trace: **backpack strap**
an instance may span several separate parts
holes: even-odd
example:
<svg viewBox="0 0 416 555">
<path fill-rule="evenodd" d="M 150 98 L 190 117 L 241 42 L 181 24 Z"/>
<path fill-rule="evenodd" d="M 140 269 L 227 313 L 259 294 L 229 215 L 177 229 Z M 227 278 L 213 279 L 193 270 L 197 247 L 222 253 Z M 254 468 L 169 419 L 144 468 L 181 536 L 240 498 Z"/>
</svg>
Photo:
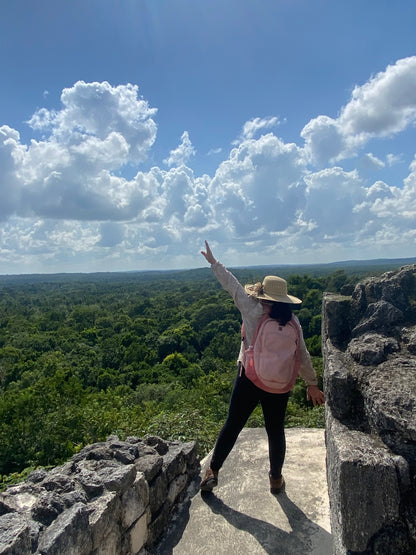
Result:
<svg viewBox="0 0 416 555">
<path fill-rule="evenodd" d="M 296 331 L 297 335 L 297 339 L 296 358 L 296 364 L 299 368 L 300 360 L 300 354 L 301 334 L 300 327 L 298 323 L 296 321 L 294 316 L 293 314 L 291 319 L 288 323 L 292 324 Z"/>
</svg>

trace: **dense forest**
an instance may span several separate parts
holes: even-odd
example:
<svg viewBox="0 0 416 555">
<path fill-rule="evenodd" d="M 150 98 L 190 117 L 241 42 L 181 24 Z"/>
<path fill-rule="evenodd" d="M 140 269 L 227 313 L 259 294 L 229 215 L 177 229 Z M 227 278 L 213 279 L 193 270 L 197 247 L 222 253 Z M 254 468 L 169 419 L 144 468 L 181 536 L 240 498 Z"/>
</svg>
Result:
<svg viewBox="0 0 416 555">
<path fill-rule="evenodd" d="M 23 477 L 33 468 L 59 464 L 86 445 L 116 434 L 122 438 L 132 435 L 156 434 L 166 439 L 197 440 L 201 455 L 210 449 L 226 415 L 240 341 L 240 316 L 231 299 L 220 287 L 208 268 L 194 271 L 25 276 L 3 277 L 0 281 L 0 487 Z M 360 274 L 340 269 L 323 275 L 295 274 L 287 276 L 290 292 L 304 300 L 297 312 L 318 376 L 323 376 L 320 346 L 322 292 L 327 291 L 350 291 Z M 304 383 L 299 379 L 292 393 L 287 413 L 287 426 L 323 426 L 323 408 L 307 406 Z M 269 268 L 238 269 L 234 271 L 242 283 L 260 281 L 266 273 L 278 273 Z M 248 423 L 252 426 L 262 425 L 261 411 L 256 410 Z"/>
</svg>

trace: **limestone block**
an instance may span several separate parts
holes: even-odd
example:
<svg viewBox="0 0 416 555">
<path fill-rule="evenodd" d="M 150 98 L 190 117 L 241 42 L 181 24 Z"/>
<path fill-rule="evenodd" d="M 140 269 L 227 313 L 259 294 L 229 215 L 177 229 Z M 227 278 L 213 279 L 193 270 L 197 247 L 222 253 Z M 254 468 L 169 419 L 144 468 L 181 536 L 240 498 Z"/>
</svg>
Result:
<svg viewBox="0 0 416 555">
<path fill-rule="evenodd" d="M 38 550 L 40 555 L 86 555 L 90 553 L 92 549 L 92 542 L 89 527 L 88 510 L 84 504 L 79 503 L 64 512 L 44 531 L 40 538 Z"/>
<path fill-rule="evenodd" d="M 122 552 L 121 549 L 122 539 L 120 529 L 115 522 L 111 522 L 106 530 L 106 534 L 101 537 L 101 541 L 97 548 L 92 551 L 90 555 L 118 555 Z"/>
<path fill-rule="evenodd" d="M 129 548 L 129 553 L 134 554 L 138 554 L 143 547 L 146 543 L 148 539 L 148 523 L 150 516 L 149 510 L 146 510 L 139 519 L 135 522 L 127 533 L 126 538 Z"/>
<path fill-rule="evenodd" d="M 77 488 L 76 490 L 61 494 L 60 495 L 65 504 L 65 507 L 68 508 L 72 506 L 77 503 L 84 503 L 84 504 L 88 502 L 88 499 L 86 494 L 80 487 L 79 491 Z"/>
<path fill-rule="evenodd" d="M 149 487 L 147 482 L 143 473 L 138 473 L 134 483 L 123 495 L 121 499 L 121 521 L 123 528 L 127 529 L 142 515 L 149 504 Z"/>
<path fill-rule="evenodd" d="M 409 352 L 414 355 L 416 355 L 416 331 L 413 331 L 410 336 L 409 338 L 407 347 Z"/>
<path fill-rule="evenodd" d="M 157 436 L 148 436 L 144 439 L 147 445 L 152 447 L 156 450 L 158 454 L 163 456 L 164 455 L 168 452 L 169 448 L 169 443 L 166 441 L 162 439 Z"/>
<path fill-rule="evenodd" d="M 114 492 L 106 492 L 88 505 L 89 515 L 89 524 L 92 540 L 92 548 L 97 550 L 103 542 L 103 538 L 109 534 L 109 531 L 115 523 L 119 522 L 121 514 L 121 506 L 120 497 Z"/>
<path fill-rule="evenodd" d="M 84 468 L 80 465 L 79 471 L 76 475 L 76 479 L 81 485 L 88 497 L 90 499 L 102 494 L 104 487 L 103 481 L 100 478 L 94 471 Z"/>
<path fill-rule="evenodd" d="M 31 545 L 30 528 L 29 522 L 23 515 L 16 513 L 11 513 L 0 516 L 0 555 L 28 555 L 32 553 Z"/>
<path fill-rule="evenodd" d="M 46 478 L 48 473 L 45 469 L 39 469 L 32 471 L 27 478 L 26 481 L 32 483 L 38 483 L 42 481 Z"/>
<path fill-rule="evenodd" d="M 415 290 L 416 279 L 415 274 L 415 266 L 406 266 L 397 271 L 387 272 L 380 276 L 366 278 L 356 286 L 353 295 L 354 299 L 360 297 L 361 301 L 360 304 L 362 308 L 371 303 L 381 299 L 391 303 L 404 312 L 409 307 L 408 298 L 409 293 Z"/>
<path fill-rule="evenodd" d="M 343 545 L 350 551 L 359 552 L 365 551 L 371 539 L 387 526 L 400 521 L 400 473 L 408 472 L 408 466 L 406 461 L 392 454 L 379 440 L 355 430 L 350 430 L 333 418 L 329 409 L 327 415 L 327 455 L 328 485 L 331 508 L 332 527 L 336 538 L 340 538 Z M 345 553 L 338 549 L 337 554 Z"/>
<path fill-rule="evenodd" d="M 349 371 L 348 365 L 344 353 L 333 347 L 330 340 L 326 339 L 322 344 L 325 361 L 324 388 L 327 401 L 327 406 L 331 408 L 335 418 L 342 420 L 350 417 L 352 413 L 352 406 L 353 402 L 352 393 L 356 387 L 355 382 Z"/>
<path fill-rule="evenodd" d="M 97 469 L 97 474 L 102 481 L 106 489 L 110 491 L 116 491 L 122 495 L 134 482 L 137 471 L 134 464 L 126 465 L 121 465 L 117 464 L 116 466 L 104 466 L 101 468 Z"/>
<path fill-rule="evenodd" d="M 186 463 L 184 454 L 180 443 L 174 444 L 173 441 L 170 445 L 169 451 L 163 456 L 163 469 L 166 474 L 166 476 L 168 483 L 172 481 L 176 476 L 185 472 L 186 467 Z"/>
<path fill-rule="evenodd" d="M 329 338 L 334 345 L 338 348 L 344 348 L 351 336 L 351 331 L 353 324 L 353 315 L 351 298 L 333 294 L 325 293 L 323 299 L 323 335 Z"/>
<path fill-rule="evenodd" d="M 48 473 L 47 477 L 39 484 L 48 491 L 55 491 L 59 493 L 66 493 L 72 491 L 76 489 L 76 484 L 72 477 L 60 472 L 60 468 L 59 467 Z"/>
<path fill-rule="evenodd" d="M 9 488 L 4 492 L 0 494 L 0 514 L 17 511 L 29 511 L 37 501 L 40 492 L 39 488 L 29 486 L 23 483 Z"/>
<path fill-rule="evenodd" d="M 65 510 L 65 502 L 59 494 L 55 492 L 44 491 L 40 495 L 36 502 L 31 509 L 31 515 L 34 520 L 48 526 Z"/>
<path fill-rule="evenodd" d="M 376 333 L 367 333 L 360 337 L 352 339 L 348 347 L 348 351 L 356 362 L 362 365 L 368 366 L 373 365 L 377 365 L 383 362 L 387 359 L 388 354 L 398 351 L 399 347 L 397 340 L 391 337 L 387 337 Z"/>
<path fill-rule="evenodd" d="M 108 460 L 112 459 L 113 454 L 111 450 L 108 445 L 104 442 L 98 442 L 91 445 L 85 447 L 77 454 L 72 457 L 73 464 L 85 459 L 88 460 Z"/>
<path fill-rule="evenodd" d="M 169 502 L 173 505 L 175 501 L 179 495 L 184 489 L 186 485 L 189 477 L 185 474 L 181 474 L 174 479 L 169 485 L 168 493 L 167 497 Z"/>
<path fill-rule="evenodd" d="M 416 363 L 415 357 L 410 358 L 398 357 L 393 360 L 389 360 L 379 365 L 369 378 L 367 387 L 363 389 L 363 394 L 367 416 L 371 426 L 380 436 L 387 445 L 395 452 L 406 457 L 412 467 L 416 468 Z"/>
<path fill-rule="evenodd" d="M 149 503 L 152 516 L 157 512 L 165 501 L 167 497 L 167 481 L 165 473 L 160 473 L 153 481 L 149 486 Z"/>
<path fill-rule="evenodd" d="M 197 443 L 194 441 L 193 441 L 182 444 L 182 451 L 185 457 L 187 467 L 191 472 L 195 471 L 199 468 L 198 451 Z"/>
<path fill-rule="evenodd" d="M 394 325 L 404 319 L 404 313 L 388 301 L 381 300 L 374 303 L 369 304 L 360 322 L 352 331 L 352 336 L 357 336 L 369 331 L 375 331 L 380 330 L 387 331 Z"/>
<path fill-rule="evenodd" d="M 152 436 L 146 440 L 150 445 L 137 438 L 131 438 L 126 442 L 122 442 L 115 437 L 85 448 L 67 463 L 50 471 L 40 470 L 32 472 L 26 482 L 10 487 L 0 495 L 0 555 L 111 555 L 147 554 L 147 548 L 159 540 L 169 521 L 173 504 L 177 502 L 199 465 L 196 443 L 167 442 Z"/>
<path fill-rule="evenodd" d="M 153 447 L 149 445 L 142 440 L 141 440 L 135 445 L 137 445 L 139 452 L 139 457 L 142 457 L 148 455 L 154 455 L 158 454 L 157 450 Z M 129 438 L 129 442 L 131 442 L 131 438 Z"/>
<path fill-rule="evenodd" d="M 135 459 L 139 457 L 139 450 L 137 446 L 130 443 L 117 440 L 112 440 L 107 442 L 113 453 L 113 457 L 117 460 L 123 464 L 134 464 Z"/>
<path fill-rule="evenodd" d="M 158 541 L 165 530 L 167 525 L 169 521 L 171 505 L 166 501 L 160 509 L 156 516 L 153 515 L 153 519 L 148 526 L 148 534 L 147 547 L 151 547 Z"/>
<path fill-rule="evenodd" d="M 150 483 L 159 473 L 162 468 L 163 463 L 163 459 L 160 455 L 154 452 L 150 454 L 146 454 L 135 460 L 135 465 L 138 471 L 144 473 L 146 480 Z"/>
<path fill-rule="evenodd" d="M 416 358 L 396 357 L 395 359 L 379 365 L 369 378 L 367 386 L 363 394 L 371 421 L 380 433 L 388 429 L 402 432 L 409 441 L 416 442 Z"/>
</svg>

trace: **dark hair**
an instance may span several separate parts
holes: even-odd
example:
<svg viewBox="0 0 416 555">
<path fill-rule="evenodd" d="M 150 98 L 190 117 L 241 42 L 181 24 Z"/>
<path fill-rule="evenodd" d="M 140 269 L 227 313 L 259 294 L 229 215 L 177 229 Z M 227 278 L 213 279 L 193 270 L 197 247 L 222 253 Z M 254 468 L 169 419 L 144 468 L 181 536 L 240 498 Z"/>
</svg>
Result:
<svg viewBox="0 0 416 555">
<path fill-rule="evenodd" d="M 271 309 L 269 314 L 270 318 L 275 319 L 280 325 L 284 326 L 291 320 L 292 316 L 292 310 L 290 304 L 281 302 L 273 302 L 271 305 Z"/>
</svg>

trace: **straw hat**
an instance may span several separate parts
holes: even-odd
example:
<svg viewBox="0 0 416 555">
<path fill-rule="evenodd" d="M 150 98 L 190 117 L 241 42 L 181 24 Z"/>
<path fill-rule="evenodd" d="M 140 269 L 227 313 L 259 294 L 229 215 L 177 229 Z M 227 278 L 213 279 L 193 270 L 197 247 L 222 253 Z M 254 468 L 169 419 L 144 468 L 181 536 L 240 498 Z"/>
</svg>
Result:
<svg viewBox="0 0 416 555">
<path fill-rule="evenodd" d="M 287 281 L 277 276 L 266 276 L 262 283 L 251 284 L 245 285 L 245 291 L 250 295 L 260 300 L 262 299 L 271 301 L 295 304 L 300 304 L 302 301 L 298 298 L 287 293 Z"/>
</svg>

